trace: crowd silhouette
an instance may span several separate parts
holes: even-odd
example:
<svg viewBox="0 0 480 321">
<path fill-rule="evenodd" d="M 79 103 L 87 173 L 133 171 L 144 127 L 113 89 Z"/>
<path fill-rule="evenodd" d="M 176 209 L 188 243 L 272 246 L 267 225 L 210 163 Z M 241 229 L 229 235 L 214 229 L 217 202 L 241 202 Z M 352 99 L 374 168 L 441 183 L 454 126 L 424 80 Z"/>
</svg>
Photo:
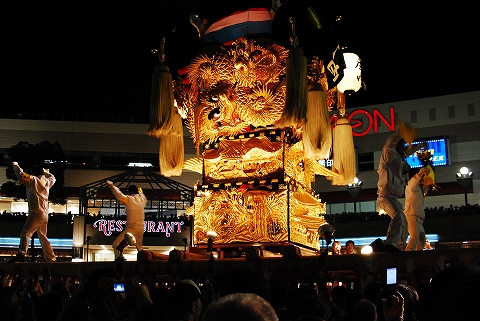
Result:
<svg viewBox="0 0 480 321">
<path fill-rule="evenodd" d="M 152 273 L 136 274 L 132 271 L 122 275 L 110 268 L 99 268 L 88 274 L 81 268 L 76 276 L 60 276 L 51 268 L 47 268 L 39 275 L 18 263 L 14 273 L 6 274 L 0 270 L 2 286 L 0 290 L 0 319 L 5 321 L 16 320 L 44 320 L 73 321 L 77 320 L 128 321 L 147 320 L 170 321 L 174 320 L 205 321 L 236 320 L 293 321 L 378 321 L 474 320 L 480 315 L 480 291 L 480 266 L 458 264 L 448 269 L 443 265 L 433 274 L 426 277 L 414 268 L 410 270 L 408 279 L 399 279 L 395 286 L 387 288 L 383 281 L 375 277 L 375 273 L 361 273 L 353 283 L 344 285 L 324 270 L 300 274 L 288 270 L 264 268 L 260 271 L 254 267 L 237 268 L 219 274 L 186 278 L 156 275 Z M 377 265 L 372 258 L 366 258 L 365 267 L 369 272 L 375 272 Z M 124 290 L 120 292 L 115 291 L 117 283 L 124 283 Z"/>
<path fill-rule="evenodd" d="M 342 282 L 341 275 L 324 267 L 317 270 L 298 271 L 286 265 L 269 267 L 245 264 L 245 268 L 223 269 L 219 272 L 206 275 L 193 272 L 188 275 L 157 275 L 153 270 L 142 273 L 132 269 L 120 274 L 119 270 L 102 267 L 87 274 L 80 264 L 78 273 L 70 276 L 55 272 L 55 266 L 44 269 L 43 273 L 37 274 L 25 264 L 15 264 L 14 273 L 5 273 L 0 267 L 0 320 L 12 320 L 39 321 L 45 320 L 66 321 L 84 320 L 119 321 L 173 320 L 204 321 L 231 320 L 304 321 L 390 321 L 399 320 L 410 321 L 475 320 L 480 314 L 480 265 L 455 263 L 452 267 L 446 269 L 445 258 L 439 260 L 437 270 L 418 268 L 412 258 L 407 259 L 407 275 L 404 279 L 400 278 L 394 288 L 387 288 L 374 258 L 367 256 L 364 266 L 360 268 L 353 282 Z M 426 208 L 426 216 L 463 215 L 479 215 L 479 205 Z M 3 212 L 0 216 L 1 221 L 23 221 L 26 217 L 26 213 L 11 213 Z M 51 222 L 71 222 L 73 214 L 51 213 Z M 377 213 L 356 213 L 364 216 L 363 220 L 384 219 Z M 114 289 L 117 283 L 124 283 L 124 291 L 117 293 Z M 337 219 L 358 220 L 348 215 L 338 214 Z M 88 215 L 98 219 L 102 215 Z"/>
</svg>

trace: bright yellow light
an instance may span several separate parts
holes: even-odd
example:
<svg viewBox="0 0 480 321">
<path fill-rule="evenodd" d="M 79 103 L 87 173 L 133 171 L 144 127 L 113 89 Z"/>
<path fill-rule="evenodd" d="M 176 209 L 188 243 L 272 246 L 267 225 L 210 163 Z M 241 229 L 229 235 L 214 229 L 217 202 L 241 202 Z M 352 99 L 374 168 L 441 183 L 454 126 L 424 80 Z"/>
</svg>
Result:
<svg viewBox="0 0 480 321">
<path fill-rule="evenodd" d="M 352 53 L 344 53 L 343 55 L 346 67 L 344 70 L 344 76 L 341 81 L 337 84 L 337 88 L 340 92 L 344 92 L 348 90 L 358 91 L 361 87 L 361 74 L 360 59 L 356 54 Z"/>
<path fill-rule="evenodd" d="M 371 246 L 369 245 L 364 246 L 361 250 L 361 254 L 368 255 L 374 252 L 373 251 L 373 250 Z"/>
<path fill-rule="evenodd" d="M 214 231 L 208 231 L 206 234 L 208 238 L 212 238 L 213 239 L 217 237 L 217 233 Z"/>
</svg>

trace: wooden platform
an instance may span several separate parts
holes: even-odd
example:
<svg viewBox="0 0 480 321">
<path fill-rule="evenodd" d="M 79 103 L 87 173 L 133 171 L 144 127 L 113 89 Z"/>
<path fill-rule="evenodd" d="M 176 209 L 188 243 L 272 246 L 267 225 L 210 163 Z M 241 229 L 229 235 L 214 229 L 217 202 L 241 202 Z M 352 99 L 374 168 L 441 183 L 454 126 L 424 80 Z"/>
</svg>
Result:
<svg viewBox="0 0 480 321">
<path fill-rule="evenodd" d="M 81 269 L 85 271 L 87 275 L 100 268 L 111 268 L 123 276 L 139 275 L 137 276 L 152 275 L 177 278 L 195 278 L 207 276 L 220 277 L 234 269 L 253 268 L 261 272 L 266 268 L 273 273 L 293 273 L 314 275 L 320 273 L 335 275 L 338 280 L 346 282 L 353 280 L 359 274 L 369 273 L 364 263 L 368 256 L 360 254 L 334 256 L 327 255 L 311 256 L 274 257 L 256 257 L 228 259 L 190 259 L 184 260 L 182 255 L 168 259 L 115 262 L 66 262 L 44 263 L 8 263 L 0 264 L 0 269 L 7 274 L 19 273 L 19 269 L 30 270 L 39 274 L 43 273 L 44 269 L 52 269 L 57 275 L 64 276 L 79 277 Z M 464 264 L 480 265 L 480 248 L 454 249 L 390 253 L 386 252 L 376 253 L 369 255 L 378 265 L 378 273 L 377 278 L 381 279 L 386 266 L 398 265 L 399 279 L 406 279 L 407 273 L 407 267 L 406 262 L 409 258 L 413 259 L 417 267 L 434 274 L 440 271 L 439 264 L 443 258 L 451 261 L 453 266 Z"/>
</svg>

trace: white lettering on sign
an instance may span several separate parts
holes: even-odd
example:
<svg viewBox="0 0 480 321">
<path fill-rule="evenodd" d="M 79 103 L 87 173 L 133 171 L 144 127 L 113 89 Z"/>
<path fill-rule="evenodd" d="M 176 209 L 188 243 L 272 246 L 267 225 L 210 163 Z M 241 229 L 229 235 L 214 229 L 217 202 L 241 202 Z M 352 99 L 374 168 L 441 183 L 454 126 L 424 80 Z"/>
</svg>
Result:
<svg viewBox="0 0 480 321">
<path fill-rule="evenodd" d="M 184 224 L 184 221 L 176 221 L 166 222 L 144 221 L 144 232 L 155 233 L 165 233 L 166 237 L 170 237 L 172 233 L 181 233 L 181 229 Z M 126 220 L 109 220 L 101 219 L 93 223 L 93 227 L 97 229 L 101 232 L 106 236 L 111 236 L 113 232 L 122 232 L 126 224 Z"/>
</svg>

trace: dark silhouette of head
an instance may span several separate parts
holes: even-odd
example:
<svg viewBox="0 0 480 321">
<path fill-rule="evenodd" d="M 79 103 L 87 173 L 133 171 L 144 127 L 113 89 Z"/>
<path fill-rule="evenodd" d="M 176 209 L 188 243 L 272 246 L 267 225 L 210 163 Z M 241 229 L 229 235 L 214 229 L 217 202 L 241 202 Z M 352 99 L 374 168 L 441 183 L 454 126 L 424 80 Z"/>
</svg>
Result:
<svg viewBox="0 0 480 321">
<path fill-rule="evenodd" d="M 128 194 L 138 194 L 138 187 L 135 185 L 129 185 L 127 191 L 128 189 Z"/>
<path fill-rule="evenodd" d="M 421 290 L 419 302 L 419 320 L 423 321 L 428 320 L 434 320 L 438 321 L 449 320 L 472 320 L 477 319 L 480 314 L 480 293 L 478 289 L 480 286 L 480 266 L 476 265 L 460 265 L 445 269 L 433 277 L 430 283 Z"/>
<path fill-rule="evenodd" d="M 356 321 L 376 321 L 377 319 L 377 310 L 375 304 L 370 301 L 370 300 L 363 298 L 355 305 L 353 313 L 353 320 Z"/>
<path fill-rule="evenodd" d="M 43 174 L 44 172 L 44 171 L 43 167 L 37 165 L 33 165 L 30 170 L 31 174 L 31 175 L 38 176 Z"/>
<path fill-rule="evenodd" d="M 266 280 L 262 274 L 255 270 L 251 269 L 237 269 L 231 271 L 226 275 L 225 280 L 222 285 L 220 291 L 219 295 L 222 296 L 235 293 L 254 293 L 262 297 L 268 301 L 271 293 L 269 284 Z"/>
<path fill-rule="evenodd" d="M 166 313 L 167 317 L 167 320 L 198 320 L 202 311 L 201 296 L 201 292 L 197 285 L 191 280 L 185 279 L 175 284 L 169 291 L 168 297 L 167 301 L 168 305 Z"/>
<path fill-rule="evenodd" d="M 49 291 L 51 292 L 47 292 L 40 297 L 39 300 L 35 306 L 35 312 L 36 320 L 41 321 L 46 321 L 57 320 L 58 316 L 59 316 L 63 309 L 63 303 L 62 298 L 60 294 L 54 291 Z"/>
<path fill-rule="evenodd" d="M 331 295 L 332 301 L 333 303 L 337 303 L 341 305 L 343 305 L 345 302 L 347 294 L 347 290 L 345 287 L 341 286 L 335 286 L 332 290 Z"/>
<path fill-rule="evenodd" d="M 234 293 L 221 297 L 210 304 L 205 311 L 202 317 L 202 321 L 220 321 L 224 320 L 237 321 L 242 321 L 246 320 L 255 321 L 278 321 L 278 318 L 274 309 L 265 299 L 253 293 Z"/>
</svg>

